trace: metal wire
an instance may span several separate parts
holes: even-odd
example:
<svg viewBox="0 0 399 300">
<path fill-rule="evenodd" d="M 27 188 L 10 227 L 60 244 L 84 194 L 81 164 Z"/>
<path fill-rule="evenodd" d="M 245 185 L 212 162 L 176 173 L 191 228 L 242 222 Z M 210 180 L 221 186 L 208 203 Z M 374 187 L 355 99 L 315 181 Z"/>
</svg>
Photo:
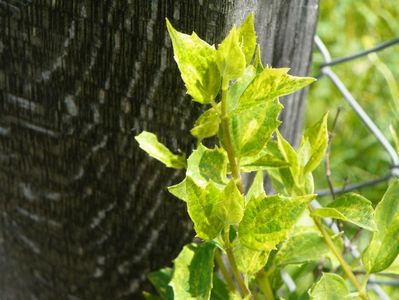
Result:
<svg viewBox="0 0 399 300">
<path fill-rule="evenodd" d="M 333 60 L 326 46 L 318 36 L 315 36 L 315 43 L 323 58 L 324 62 L 320 67 L 320 77 L 323 75 L 329 78 L 334 84 L 345 99 L 369 130 L 376 138 L 388 154 L 391 160 L 391 167 L 387 175 L 376 179 L 354 184 L 344 187 L 334 189 L 334 193 L 340 193 L 365 187 L 375 185 L 382 182 L 387 181 L 394 176 L 399 176 L 399 155 L 395 149 L 379 128 L 349 91 L 345 85 L 331 68 L 330 66 L 348 62 L 355 59 L 368 54 L 382 50 L 399 43 L 399 37 L 375 47 L 346 57 Z M 331 193 L 326 190 L 318 192 L 318 196 L 325 196 Z"/>
</svg>

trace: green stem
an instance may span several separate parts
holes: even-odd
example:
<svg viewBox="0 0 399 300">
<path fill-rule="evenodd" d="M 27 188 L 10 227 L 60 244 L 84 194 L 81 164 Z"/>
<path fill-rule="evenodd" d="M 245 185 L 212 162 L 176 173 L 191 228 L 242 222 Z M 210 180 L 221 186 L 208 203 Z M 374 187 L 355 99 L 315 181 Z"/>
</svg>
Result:
<svg viewBox="0 0 399 300">
<path fill-rule="evenodd" d="M 228 271 L 225 266 L 222 258 L 220 250 L 217 250 L 215 254 L 215 257 L 216 263 L 228 287 L 231 291 L 234 291 L 235 289 L 234 283 L 233 282 Z"/>
<path fill-rule="evenodd" d="M 257 279 L 259 286 L 260 289 L 265 296 L 267 300 L 275 300 L 275 299 L 272 288 L 270 284 L 269 278 L 267 273 L 263 270 L 257 273 Z"/>
<path fill-rule="evenodd" d="M 237 164 L 229 130 L 229 120 L 227 114 L 227 105 L 226 101 L 227 91 L 227 87 L 225 83 L 223 83 L 222 91 L 221 110 L 221 114 L 223 134 L 224 139 L 225 147 L 228 157 L 233 178 L 236 182 L 238 188 L 243 195 L 244 189 L 242 182 L 238 164 Z"/>
<path fill-rule="evenodd" d="M 344 272 L 348 278 L 352 283 L 354 286 L 358 291 L 359 295 L 362 299 L 367 300 L 368 298 L 364 291 L 363 290 L 362 286 L 359 282 L 356 277 L 353 273 L 350 266 L 347 263 L 342 256 L 339 250 L 338 250 L 330 236 L 323 226 L 323 225 L 320 218 L 314 216 L 313 219 L 316 225 L 323 236 L 324 239 L 328 247 L 337 259 L 339 262 Z M 310 205 L 309 209 L 312 213 L 313 209 Z"/>
<path fill-rule="evenodd" d="M 238 269 L 235 259 L 234 254 L 231 248 L 229 234 L 229 229 L 230 229 L 229 225 L 227 225 L 224 230 L 224 239 L 225 249 L 233 274 L 240 289 L 244 298 L 251 294 L 242 277 Z"/>
</svg>

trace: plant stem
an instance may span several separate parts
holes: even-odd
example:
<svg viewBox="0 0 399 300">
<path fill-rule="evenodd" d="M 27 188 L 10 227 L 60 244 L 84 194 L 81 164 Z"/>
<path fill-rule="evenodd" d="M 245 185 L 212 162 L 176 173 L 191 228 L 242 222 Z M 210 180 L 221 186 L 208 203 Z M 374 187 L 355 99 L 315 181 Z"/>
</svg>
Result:
<svg viewBox="0 0 399 300">
<path fill-rule="evenodd" d="M 229 225 L 227 225 L 224 230 L 224 236 L 225 250 L 229 261 L 231 266 L 231 268 L 237 283 L 241 291 L 244 298 L 251 294 L 242 277 L 238 269 L 233 252 L 230 245 L 229 230 L 230 229 Z"/>
<path fill-rule="evenodd" d="M 222 258 L 220 250 L 217 250 L 215 254 L 215 257 L 216 263 L 219 269 L 222 274 L 223 278 L 224 278 L 227 285 L 230 290 L 233 291 L 235 290 L 235 287 L 233 282 L 228 271 L 225 266 Z"/>
<path fill-rule="evenodd" d="M 258 272 L 257 276 L 257 280 L 260 288 L 262 292 L 265 296 L 267 300 L 275 300 L 275 299 L 270 283 L 269 278 L 267 273 L 262 270 L 263 271 Z"/>
<path fill-rule="evenodd" d="M 222 88 L 221 112 L 223 134 L 225 145 L 225 149 L 227 153 L 228 157 L 233 178 L 235 179 L 238 188 L 243 195 L 244 189 L 242 182 L 238 164 L 237 164 L 229 130 L 229 120 L 227 114 L 227 105 L 226 101 L 227 91 L 228 84 L 223 83 Z"/>
<path fill-rule="evenodd" d="M 332 240 L 330 236 L 323 226 L 323 225 L 319 217 L 312 217 L 316 225 L 323 236 L 324 239 L 328 247 L 337 259 L 339 262 L 343 270 L 356 289 L 358 290 L 359 294 L 359 295 L 362 299 L 367 300 L 368 298 L 364 291 L 362 286 L 359 282 L 356 277 L 353 273 L 350 266 L 347 263 L 344 259 Z M 313 209 L 310 205 L 309 209 L 312 213 Z"/>
</svg>

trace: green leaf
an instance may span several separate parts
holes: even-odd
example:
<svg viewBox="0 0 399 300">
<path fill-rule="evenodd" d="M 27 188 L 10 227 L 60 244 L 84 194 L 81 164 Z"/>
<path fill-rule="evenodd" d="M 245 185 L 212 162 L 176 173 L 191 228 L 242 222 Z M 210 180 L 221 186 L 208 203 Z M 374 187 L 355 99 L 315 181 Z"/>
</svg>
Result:
<svg viewBox="0 0 399 300">
<path fill-rule="evenodd" d="M 349 289 L 346 284 L 344 279 L 338 275 L 333 273 L 323 273 L 321 278 L 312 288 L 309 293 L 311 300 L 336 300 L 349 299 L 350 297 L 349 293 Z"/>
<path fill-rule="evenodd" d="M 183 181 L 175 185 L 171 186 L 168 187 L 168 191 L 173 195 L 179 199 L 185 202 L 187 201 L 186 184 L 186 177 Z"/>
<path fill-rule="evenodd" d="M 279 97 L 287 95 L 292 93 L 298 90 L 303 88 L 308 85 L 316 81 L 316 79 L 311 77 L 299 77 L 290 75 L 285 73 L 286 74 L 283 74 L 278 83 L 278 87 L 271 93 L 271 97 Z"/>
<path fill-rule="evenodd" d="M 256 34 L 254 24 L 254 16 L 251 12 L 239 28 L 239 44 L 241 45 L 245 58 L 247 66 L 250 63 L 255 50 L 256 44 Z"/>
<path fill-rule="evenodd" d="M 238 224 L 241 220 L 243 216 L 244 210 L 244 196 L 240 192 L 237 187 L 235 181 L 232 179 L 227 185 L 224 190 L 222 195 L 217 205 L 217 211 L 216 209 L 217 214 L 220 219 L 225 225 Z"/>
<path fill-rule="evenodd" d="M 163 300 L 163 299 L 146 291 L 143 291 L 143 295 L 142 293 L 144 299 L 147 300 Z"/>
<path fill-rule="evenodd" d="M 317 209 L 312 212 L 312 216 L 327 217 L 338 219 L 348 222 L 370 231 L 376 231 L 376 227 L 375 223 L 373 219 L 374 211 L 370 201 L 360 195 L 353 193 L 348 193 L 341 196 L 335 200 L 325 207 Z"/>
<path fill-rule="evenodd" d="M 281 266 L 291 264 L 298 264 L 307 263 L 313 261 L 318 261 L 325 257 L 329 255 L 329 249 L 326 244 L 323 238 L 319 233 L 315 232 L 301 232 L 290 237 L 283 245 L 276 255 L 276 264 Z"/>
<path fill-rule="evenodd" d="M 248 157 L 244 157 L 240 162 L 240 170 L 243 172 L 251 172 L 260 170 L 264 170 L 268 168 L 275 168 L 288 167 L 289 163 L 274 156 L 270 154 L 266 153 L 261 153 L 261 152 L 255 156 Z"/>
<path fill-rule="evenodd" d="M 398 255 L 399 253 L 399 180 L 395 179 L 390 184 L 382 199 L 375 208 L 375 222 L 377 226 L 377 232 L 375 232 L 369 245 L 362 254 L 362 261 L 367 271 L 371 273 L 379 272 L 389 267 Z"/>
<path fill-rule="evenodd" d="M 175 30 L 168 20 L 166 20 L 168 32 L 172 41 L 174 51 L 175 59 L 181 73 L 182 78 L 187 88 L 188 93 L 192 96 L 194 101 L 204 104 L 212 102 L 220 91 L 221 77 L 216 61 L 216 49 L 201 39 L 193 32 L 191 36 L 186 34 L 181 33 Z"/>
<path fill-rule="evenodd" d="M 242 75 L 245 69 L 246 63 L 244 54 L 240 46 L 239 39 L 239 33 L 236 27 L 233 27 L 227 36 L 219 46 L 217 50 L 217 64 L 219 68 L 220 73 L 223 77 L 223 81 L 225 82 L 236 79 Z"/>
<path fill-rule="evenodd" d="M 289 232 L 309 203 L 316 196 L 310 195 L 289 198 L 279 195 L 273 195 L 273 196 L 253 198 L 249 201 L 245 209 L 244 216 L 238 228 L 238 235 L 243 245 L 251 249 L 267 251 L 274 249 L 277 244 L 286 239 Z"/>
<path fill-rule="evenodd" d="M 195 182 L 201 186 L 205 186 L 209 180 L 211 180 L 219 184 L 225 184 L 227 181 L 226 175 L 227 169 L 227 165 L 228 161 L 226 152 L 221 148 L 215 147 L 214 149 L 210 149 L 201 144 L 200 144 L 198 148 L 192 152 L 190 156 L 187 161 L 187 171 L 186 175 L 192 178 Z"/>
<path fill-rule="evenodd" d="M 256 174 L 256 175 L 253 180 L 252 184 L 249 189 L 245 197 L 248 201 L 253 198 L 256 198 L 260 196 L 266 197 L 266 194 L 264 188 L 264 184 L 263 173 L 262 171 L 258 171 Z"/>
<path fill-rule="evenodd" d="M 260 47 L 259 43 L 256 48 L 255 57 L 254 56 L 254 61 L 253 65 L 256 70 L 256 74 L 257 74 L 261 73 L 264 69 L 261 59 L 261 54 Z"/>
<path fill-rule="evenodd" d="M 247 274 L 254 274 L 264 267 L 268 259 L 270 252 L 269 250 L 255 250 L 247 247 L 241 243 L 240 239 L 236 239 L 232 245 L 234 255 L 236 259 L 237 266 L 240 272 Z"/>
<path fill-rule="evenodd" d="M 186 168 L 186 160 L 185 155 L 176 155 L 172 153 L 169 149 L 159 142 L 155 134 L 148 132 L 144 131 L 135 137 L 136 141 L 139 143 L 139 147 L 152 157 L 162 162 L 168 167 L 177 169 Z"/>
<path fill-rule="evenodd" d="M 235 81 L 233 85 L 228 89 L 226 98 L 227 104 L 227 113 L 230 113 L 231 111 L 235 110 L 238 104 L 239 99 L 245 90 L 251 82 L 255 77 L 256 76 L 256 72 L 255 68 L 251 65 L 249 65 L 245 70 L 243 75 Z"/>
<path fill-rule="evenodd" d="M 197 299 L 201 300 L 210 299 L 213 278 L 214 256 L 215 246 L 211 243 L 205 243 L 199 244 L 191 243 L 193 244 L 186 245 L 174 261 L 174 272 L 170 284 L 173 289 L 175 300 L 182 300 Z"/>
<path fill-rule="evenodd" d="M 169 282 L 171 281 L 173 270 L 170 268 L 164 268 L 158 271 L 149 273 L 148 278 L 149 280 L 155 288 L 163 300 L 173 300 L 173 291 L 171 287 L 169 286 Z"/>
<path fill-rule="evenodd" d="M 211 291 L 211 295 L 210 299 L 213 300 L 237 300 L 241 299 L 240 295 L 235 292 L 229 291 L 225 283 L 218 277 L 216 273 L 215 273 L 213 277 L 213 287 Z"/>
<path fill-rule="evenodd" d="M 188 212 L 190 217 L 194 224 L 194 228 L 198 236 L 204 240 L 212 240 L 220 233 L 224 226 L 224 224 L 217 215 L 217 206 L 222 196 L 222 191 L 219 190 L 211 180 L 205 188 L 198 186 L 190 177 L 186 177 L 186 199 Z"/>
<path fill-rule="evenodd" d="M 278 117 L 282 108 L 281 104 L 275 99 L 275 100 L 264 102 L 243 111 L 237 111 L 232 113 L 229 119 L 229 131 L 231 135 L 232 146 L 237 157 L 252 156 L 258 154 L 265 146 L 271 138 L 273 132 L 279 125 L 281 123 L 278 119 Z M 223 134 L 219 131 L 219 135 L 223 144 L 224 144 L 224 139 Z"/>
<path fill-rule="evenodd" d="M 196 121 L 194 125 L 194 128 L 190 131 L 192 135 L 201 141 L 205 138 L 211 137 L 217 134 L 221 120 L 220 117 L 220 106 L 214 106 L 203 113 Z"/>
<path fill-rule="evenodd" d="M 273 94 L 276 89 L 278 88 L 279 82 L 284 74 L 290 69 L 287 68 L 266 68 L 253 79 L 239 99 L 238 110 L 244 110 L 263 102 L 269 101 L 276 98 Z"/>
<path fill-rule="evenodd" d="M 325 114 L 321 120 L 313 126 L 311 128 L 307 129 L 302 140 L 301 146 L 299 148 L 298 153 L 304 169 L 303 173 L 305 174 L 313 171 L 319 165 L 323 158 L 328 144 L 328 131 L 327 126 L 328 114 Z"/>
</svg>

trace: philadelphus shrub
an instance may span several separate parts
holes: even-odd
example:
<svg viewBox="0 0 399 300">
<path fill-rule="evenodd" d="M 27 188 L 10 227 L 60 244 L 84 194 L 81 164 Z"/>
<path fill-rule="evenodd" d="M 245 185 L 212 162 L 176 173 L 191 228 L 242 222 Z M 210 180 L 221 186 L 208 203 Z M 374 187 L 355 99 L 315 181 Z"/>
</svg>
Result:
<svg viewBox="0 0 399 300">
<path fill-rule="evenodd" d="M 316 198 L 312 173 L 322 160 L 328 144 L 327 115 L 323 116 L 319 122 L 305 131 L 298 149 L 294 149 L 279 132 L 279 115 L 283 107 L 279 101 L 279 97 L 292 93 L 314 82 L 313 78 L 288 75 L 289 69 L 263 66 L 254 28 L 253 15 L 249 15 L 240 27 L 233 27 L 225 39 L 216 47 L 202 40 L 194 32 L 190 35 L 177 32 L 167 19 L 167 27 L 172 41 L 175 59 L 188 92 L 194 101 L 204 106 L 204 112 L 196 121 L 190 133 L 198 140 L 198 147 L 188 156 L 175 154 L 162 144 L 153 133 L 143 132 L 136 137 L 140 148 L 170 168 L 187 169 L 184 180 L 168 188 L 170 193 L 185 202 L 196 233 L 201 242 L 187 244 L 173 262 L 173 266 L 150 274 L 149 278 L 159 295 L 143 294 L 148 299 L 271 299 L 282 296 L 292 299 L 304 295 L 313 299 L 367 299 L 366 283 L 368 275 L 388 268 L 398 255 L 399 217 L 399 181 L 393 181 L 383 198 L 374 211 L 370 201 L 357 194 L 349 193 L 338 198 L 325 207 L 314 209 L 310 203 Z M 342 234 L 334 234 L 321 218 L 333 218 L 371 232 L 372 237 L 362 255 L 362 263 L 350 259 L 351 265 L 367 274 L 356 277 L 343 256 Z M 290 274 L 299 284 L 297 291 L 289 292 L 281 279 L 281 272 Z M 247 192 L 245 192 L 241 179 L 241 173 L 257 172 Z M 276 194 L 267 195 L 262 184 L 265 171 L 271 180 Z M 212 149 L 203 145 L 202 140 L 217 137 L 218 143 Z M 321 264 L 325 272 L 316 272 Z"/>
</svg>

